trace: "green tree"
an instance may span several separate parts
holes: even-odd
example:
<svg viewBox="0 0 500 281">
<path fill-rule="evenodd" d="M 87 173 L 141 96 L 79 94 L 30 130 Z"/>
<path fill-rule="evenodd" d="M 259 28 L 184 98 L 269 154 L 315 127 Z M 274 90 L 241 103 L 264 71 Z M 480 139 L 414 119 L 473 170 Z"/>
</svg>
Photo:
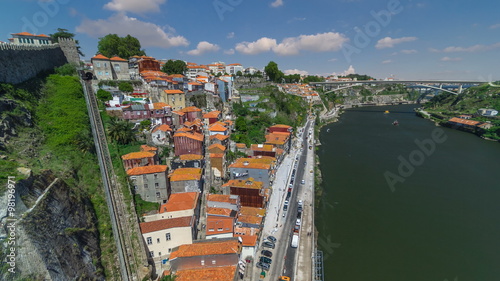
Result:
<svg viewBox="0 0 500 281">
<path fill-rule="evenodd" d="M 105 90 L 101 89 L 99 89 L 96 95 L 98 99 L 104 102 L 108 101 L 112 99 L 112 97 L 111 93 Z"/>
<path fill-rule="evenodd" d="M 323 82 L 324 80 L 324 78 L 319 76 L 316 76 L 310 75 L 303 79 L 304 84 L 305 83 L 316 82 Z"/>
<path fill-rule="evenodd" d="M 119 144 L 128 144 L 135 141 L 135 135 L 133 131 L 133 124 L 129 122 L 124 120 L 120 120 L 116 118 L 111 118 L 108 125 L 107 130 L 108 135 L 111 140 L 112 141 Z"/>
<path fill-rule="evenodd" d="M 134 90 L 133 86 L 130 83 L 126 82 L 121 82 L 120 81 L 119 86 L 118 85 L 120 91 L 128 93 L 132 93 Z"/>
<path fill-rule="evenodd" d="M 68 29 L 58 28 L 57 27 L 57 32 L 53 34 L 49 34 L 49 35 L 52 39 L 54 43 L 58 43 L 60 38 L 70 39 L 74 39 L 75 34 L 73 33 L 68 32 Z M 81 47 L 79 46 L 79 42 L 80 41 L 76 40 L 75 41 L 77 48 L 78 53 L 80 56 L 84 56 L 84 55 L 81 51 Z"/>
<path fill-rule="evenodd" d="M 55 68 L 55 73 L 62 76 L 72 76 L 77 74 L 75 65 L 70 63 L 67 63 L 63 65 Z"/>
<path fill-rule="evenodd" d="M 284 76 L 285 82 L 290 83 L 297 83 L 299 82 L 301 78 L 300 74 L 292 74 Z"/>
<path fill-rule="evenodd" d="M 248 128 L 245 118 L 243 116 L 239 116 L 236 120 L 235 124 L 236 130 L 238 130 L 240 132 L 247 132 Z"/>
<path fill-rule="evenodd" d="M 270 61 L 264 70 L 270 80 L 276 82 L 283 82 L 281 81 L 284 76 L 283 72 L 280 71 L 277 64 L 273 61 Z"/>
<path fill-rule="evenodd" d="M 138 39 L 129 35 L 124 37 L 120 37 L 116 34 L 109 34 L 99 39 L 98 46 L 98 52 L 107 57 L 118 56 L 124 59 L 127 59 L 135 55 L 141 56 L 145 55 L 145 51 L 141 49 L 141 45 Z"/>
<path fill-rule="evenodd" d="M 151 124 L 151 120 L 147 119 L 148 120 L 144 120 L 140 122 L 140 126 L 141 130 L 148 129 L 150 128 Z"/>
<path fill-rule="evenodd" d="M 237 71 L 236 74 L 237 77 L 239 77 L 243 76 L 243 73 L 241 71 Z"/>
<path fill-rule="evenodd" d="M 163 276 L 160 280 L 161 281 L 175 281 L 177 276 L 173 275 L 165 275 L 167 276 Z"/>
<path fill-rule="evenodd" d="M 185 62 L 181 60 L 168 60 L 163 66 L 161 70 L 166 73 L 170 75 L 173 74 L 184 74 L 187 70 L 187 66 Z"/>
</svg>

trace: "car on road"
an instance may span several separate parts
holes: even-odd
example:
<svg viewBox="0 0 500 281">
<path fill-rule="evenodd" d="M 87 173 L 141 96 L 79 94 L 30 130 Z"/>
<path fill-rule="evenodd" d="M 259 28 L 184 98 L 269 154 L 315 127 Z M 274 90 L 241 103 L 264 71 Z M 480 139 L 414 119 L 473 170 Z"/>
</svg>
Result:
<svg viewBox="0 0 500 281">
<path fill-rule="evenodd" d="M 301 182 L 301 184 L 305 184 L 305 180 L 303 179 Z"/>
<path fill-rule="evenodd" d="M 260 262 L 255 265 L 259 268 L 261 268 L 265 270 L 269 270 L 270 266 L 269 264 Z"/>
<path fill-rule="evenodd" d="M 300 226 L 301 224 L 301 219 L 297 219 L 296 221 L 296 225 Z"/>
<path fill-rule="evenodd" d="M 273 236 L 268 236 L 267 239 L 268 240 L 272 242 L 272 243 L 276 243 L 277 239 Z"/>
<path fill-rule="evenodd" d="M 272 263 L 272 259 L 271 259 L 267 257 L 261 256 L 259 260 L 259 262 L 270 264 Z"/>
<path fill-rule="evenodd" d="M 263 242 L 262 246 L 265 248 L 269 248 L 273 249 L 275 248 L 275 244 L 271 242 L 267 241 Z"/>
<path fill-rule="evenodd" d="M 300 219 L 302 214 L 302 213 L 300 210 L 297 214 L 297 218 Z"/>
<path fill-rule="evenodd" d="M 261 253 L 261 255 L 271 258 L 272 256 L 272 252 L 268 250 L 262 250 Z"/>
</svg>

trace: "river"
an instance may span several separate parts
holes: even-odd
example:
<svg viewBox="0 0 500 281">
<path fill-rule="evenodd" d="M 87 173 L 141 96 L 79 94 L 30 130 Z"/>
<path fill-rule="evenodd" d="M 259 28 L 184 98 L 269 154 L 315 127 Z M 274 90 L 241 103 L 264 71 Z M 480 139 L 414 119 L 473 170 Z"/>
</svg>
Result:
<svg viewBox="0 0 500 281">
<path fill-rule="evenodd" d="M 321 145 L 318 152 L 323 180 L 322 187 L 325 193 L 316 211 L 316 225 L 319 232 L 318 245 L 324 253 L 325 280 L 340 281 L 479 281 L 500 280 L 500 144 L 483 140 L 471 134 L 447 128 L 437 127 L 430 121 L 417 117 L 413 111 L 414 105 L 358 108 L 346 111 L 337 122 L 324 127 L 320 134 Z M 399 126 L 391 125 L 394 120 L 399 120 Z M 416 142 L 425 143 L 419 147 Z"/>
</svg>

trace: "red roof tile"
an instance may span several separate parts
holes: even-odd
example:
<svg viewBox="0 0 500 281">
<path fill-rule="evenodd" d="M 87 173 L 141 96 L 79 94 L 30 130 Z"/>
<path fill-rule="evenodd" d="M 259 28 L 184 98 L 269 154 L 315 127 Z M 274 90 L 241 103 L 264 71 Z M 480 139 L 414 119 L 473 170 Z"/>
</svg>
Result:
<svg viewBox="0 0 500 281">
<path fill-rule="evenodd" d="M 193 244 L 187 244 L 179 246 L 178 250 L 171 253 L 170 258 L 172 260 L 176 258 L 185 257 L 203 256 L 210 255 L 235 254 L 239 254 L 241 250 L 239 243 L 236 239 L 234 240 L 228 240 L 220 241 L 216 239 L 212 239 L 210 240 Z"/>
<path fill-rule="evenodd" d="M 174 280 L 179 281 L 191 281 L 195 280 L 206 281 L 233 281 L 235 277 L 236 270 L 236 266 L 226 266 L 222 267 L 213 267 L 197 269 L 181 270 L 177 271 L 176 274 L 177 278 Z"/>
<path fill-rule="evenodd" d="M 103 60 L 109 60 L 109 58 L 102 55 L 102 54 L 98 54 L 96 55 L 90 59 L 98 60 L 96 59 Z"/>
<path fill-rule="evenodd" d="M 121 158 L 124 160 L 138 159 L 154 157 L 155 155 L 155 153 L 149 152 L 131 152 L 133 153 L 129 153 L 122 156 Z"/>
<path fill-rule="evenodd" d="M 168 168 L 168 166 L 166 165 L 153 165 L 149 166 L 145 166 L 132 168 L 128 170 L 127 171 L 127 175 L 130 176 L 134 176 L 148 174 L 159 173 L 166 172 Z"/>
<path fill-rule="evenodd" d="M 159 213 L 171 212 L 176 211 L 187 210 L 196 208 L 197 203 L 198 199 L 198 192 L 187 192 L 181 193 L 171 194 L 169 198 L 167 203 L 163 204 L 160 208 Z"/>
<path fill-rule="evenodd" d="M 140 227 L 142 235 L 143 234 L 168 229 L 180 227 L 189 227 L 193 225 L 194 221 L 193 217 L 189 216 L 190 217 L 184 217 L 158 220 L 149 222 L 140 223 Z"/>
</svg>

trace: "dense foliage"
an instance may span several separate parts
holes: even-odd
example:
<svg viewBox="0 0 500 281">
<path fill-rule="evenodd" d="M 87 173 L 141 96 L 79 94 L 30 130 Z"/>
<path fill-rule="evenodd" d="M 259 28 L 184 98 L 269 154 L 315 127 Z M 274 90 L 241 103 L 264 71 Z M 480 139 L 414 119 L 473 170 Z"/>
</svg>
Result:
<svg viewBox="0 0 500 281">
<path fill-rule="evenodd" d="M 59 67 L 57 67 L 54 69 L 56 74 L 63 76 L 72 76 L 77 74 L 76 67 L 74 64 L 67 63 Z"/>
<path fill-rule="evenodd" d="M 274 82 L 281 83 L 284 76 L 283 72 L 280 71 L 277 64 L 273 61 L 270 61 L 266 67 L 265 66 L 264 71 L 268 77 L 268 79 Z"/>
<path fill-rule="evenodd" d="M 134 90 L 134 88 L 131 83 L 124 81 L 125 82 L 120 82 L 118 85 L 119 90 L 126 93 L 132 93 Z"/>
<path fill-rule="evenodd" d="M 107 91 L 102 89 L 98 89 L 98 90 L 96 95 L 98 99 L 104 102 L 108 101 L 112 99 L 112 97 L 111 93 Z"/>
<path fill-rule="evenodd" d="M 124 59 L 127 59 L 135 55 L 142 56 L 146 55 L 145 51 L 141 50 L 141 46 L 140 41 L 136 38 L 130 35 L 124 37 L 120 37 L 116 34 L 109 34 L 99 39 L 98 46 L 98 52 L 107 57 L 117 56 Z"/>
<path fill-rule="evenodd" d="M 359 81 L 365 80 L 369 80 L 371 79 L 376 80 L 372 77 L 367 75 L 353 74 L 348 74 L 350 75 L 342 76 L 338 76 L 341 77 L 355 79 L 355 78 Z"/>
<path fill-rule="evenodd" d="M 168 60 L 163 66 L 161 70 L 166 73 L 170 75 L 173 74 L 184 74 L 187 70 L 187 66 L 185 62 L 181 60 Z"/>
</svg>

